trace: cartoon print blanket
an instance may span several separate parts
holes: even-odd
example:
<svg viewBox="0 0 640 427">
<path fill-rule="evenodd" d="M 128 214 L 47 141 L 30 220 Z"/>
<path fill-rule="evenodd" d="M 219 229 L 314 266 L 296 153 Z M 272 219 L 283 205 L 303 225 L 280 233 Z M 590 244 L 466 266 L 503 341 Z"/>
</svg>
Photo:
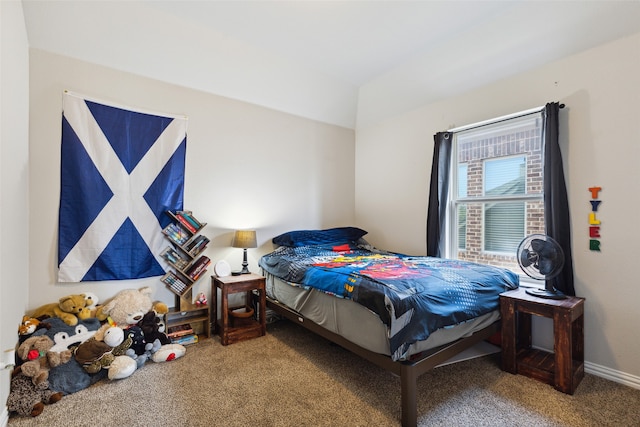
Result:
<svg viewBox="0 0 640 427">
<path fill-rule="evenodd" d="M 506 269 L 463 261 L 429 257 L 411 256 L 368 249 L 354 245 L 335 247 L 319 245 L 318 246 L 280 247 L 261 258 L 259 264 L 262 269 L 293 285 L 307 288 L 311 287 L 338 297 L 349 298 L 376 313 L 388 328 L 392 359 L 399 360 L 405 357 L 410 345 L 414 342 L 427 339 L 431 333 L 440 328 L 455 325 L 499 308 L 499 294 L 519 286 L 518 275 Z"/>
</svg>

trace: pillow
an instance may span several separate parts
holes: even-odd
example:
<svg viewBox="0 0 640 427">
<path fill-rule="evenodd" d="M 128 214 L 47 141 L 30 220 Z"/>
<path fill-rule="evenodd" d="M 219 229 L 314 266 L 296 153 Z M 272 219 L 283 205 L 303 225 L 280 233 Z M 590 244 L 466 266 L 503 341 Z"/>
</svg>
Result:
<svg viewBox="0 0 640 427">
<path fill-rule="evenodd" d="M 272 242 L 280 246 L 296 247 L 314 245 L 338 245 L 356 241 L 368 233 L 356 227 L 340 227 L 323 230 L 299 230 L 287 232 L 273 238 Z"/>
</svg>

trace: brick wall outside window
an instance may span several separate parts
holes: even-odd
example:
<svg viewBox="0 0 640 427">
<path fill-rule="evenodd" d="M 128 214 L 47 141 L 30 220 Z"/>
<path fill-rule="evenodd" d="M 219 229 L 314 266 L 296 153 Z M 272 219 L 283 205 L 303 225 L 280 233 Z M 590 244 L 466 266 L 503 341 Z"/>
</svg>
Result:
<svg viewBox="0 0 640 427">
<path fill-rule="evenodd" d="M 467 197 L 483 196 L 483 166 L 485 160 L 509 156 L 526 155 L 526 194 L 539 194 L 543 193 L 542 145 L 539 125 L 522 131 L 500 136 L 461 142 L 457 146 L 458 163 L 467 163 Z M 516 259 L 516 247 L 509 253 L 497 253 L 485 252 L 483 248 L 483 203 L 471 203 L 467 205 L 465 244 L 464 250 L 459 250 L 457 255 L 459 259 L 506 267 L 520 274 L 521 270 Z M 537 233 L 544 234 L 544 216 L 543 201 L 525 201 L 525 230 L 524 236 Z"/>
</svg>

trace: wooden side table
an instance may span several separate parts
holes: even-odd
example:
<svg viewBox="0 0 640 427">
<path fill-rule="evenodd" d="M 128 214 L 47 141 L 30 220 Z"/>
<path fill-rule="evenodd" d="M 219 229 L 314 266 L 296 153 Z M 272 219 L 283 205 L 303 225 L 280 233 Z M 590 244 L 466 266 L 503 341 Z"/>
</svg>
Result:
<svg viewBox="0 0 640 427">
<path fill-rule="evenodd" d="M 265 277 L 254 274 L 244 274 L 237 276 L 217 277 L 211 276 L 211 322 L 214 334 L 219 333 L 223 346 L 244 340 L 266 335 L 266 298 Z M 257 309 L 252 317 L 233 324 L 231 322 L 229 311 L 235 308 L 229 307 L 228 298 L 229 294 L 245 292 L 245 303 L 247 307 L 251 306 L 254 290 L 258 295 L 258 305 Z M 221 290 L 220 324 L 218 326 L 217 313 L 217 288 Z"/>
<path fill-rule="evenodd" d="M 561 300 L 545 299 L 527 294 L 523 287 L 500 295 L 500 300 L 502 323 L 502 369 L 513 374 L 521 374 L 548 383 L 564 393 L 573 394 L 584 376 L 584 298 L 570 297 Z M 554 354 L 532 348 L 531 329 L 531 314 L 553 319 L 554 339 Z"/>
</svg>

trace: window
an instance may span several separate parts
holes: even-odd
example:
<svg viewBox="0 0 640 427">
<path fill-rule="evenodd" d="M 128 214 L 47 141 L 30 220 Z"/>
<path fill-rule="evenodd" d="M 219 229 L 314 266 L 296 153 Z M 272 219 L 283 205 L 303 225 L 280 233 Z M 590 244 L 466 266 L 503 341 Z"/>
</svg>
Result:
<svg viewBox="0 0 640 427">
<path fill-rule="evenodd" d="M 516 257 L 517 247 L 526 235 L 544 232 L 542 125 L 541 111 L 520 117 L 487 123 L 465 130 L 454 132 L 452 159 L 453 170 L 450 195 L 448 241 L 458 243 L 449 246 L 449 257 L 505 267 L 521 274 Z"/>
</svg>

